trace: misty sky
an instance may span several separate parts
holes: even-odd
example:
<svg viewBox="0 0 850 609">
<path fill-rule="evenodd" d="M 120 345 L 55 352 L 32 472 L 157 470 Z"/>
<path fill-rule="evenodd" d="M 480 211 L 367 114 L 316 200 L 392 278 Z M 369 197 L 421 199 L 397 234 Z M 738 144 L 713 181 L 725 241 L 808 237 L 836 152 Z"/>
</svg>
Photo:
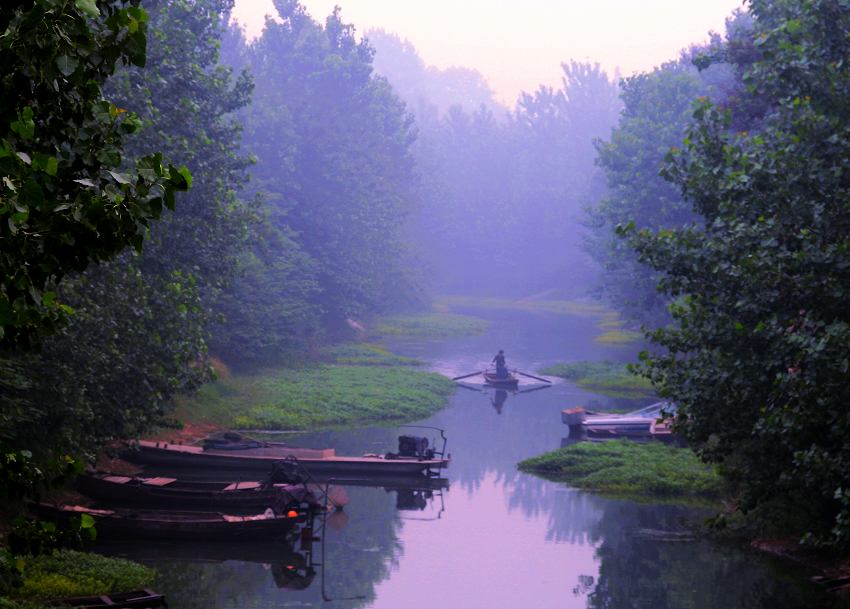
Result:
<svg viewBox="0 0 850 609">
<path fill-rule="evenodd" d="M 623 75 L 645 70 L 675 57 L 680 49 L 692 43 L 704 41 L 709 30 L 723 31 L 725 17 L 742 4 L 740 0 L 301 0 L 312 16 L 322 22 L 336 4 L 342 5 L 344 21 L 353 23 L 359 32 L 374 28 L 383 28 L 411 41 L 427 64 L 443 68 L 453 65 L 475 68 L 483 73 L 500 100 L 512 106 L 520 90 L 532 90 L 542 83 L 556 85 L 560 78 L 560 62 L 571 59 L 599 61 L 609 71 L 619 68 Z M 236 0 L 234 15 L 246 27 L 250 38 L 261 32 L 264 14 L 275 14 L 272 0 Z"/>
</svg>

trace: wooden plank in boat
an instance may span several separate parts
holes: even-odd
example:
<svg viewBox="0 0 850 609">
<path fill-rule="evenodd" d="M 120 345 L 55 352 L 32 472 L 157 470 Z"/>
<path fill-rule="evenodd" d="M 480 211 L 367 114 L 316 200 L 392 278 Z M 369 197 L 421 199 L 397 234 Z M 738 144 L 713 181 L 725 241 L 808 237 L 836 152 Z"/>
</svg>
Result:
<svg viewBox="0 0 850 609">
<path fill-rule="evenodd" d="M 144 483 L 145 485 L 162 487 L 171 484 L 177 480 L 173 478 L 161 477 L 156 477 L 154 478 L 144 479 Z"/>
<path fill-rule="evenodd" d="M 133 479 L 131 477 L 110 475 L 103 477 L 103 480 L 109 482 L 119 484 L 125 484 Z"/>
<path fill-rule="evenodd" d="M 232 483 L 223 489 L 225 491 L 246 490 L 250 490 L 260 488 L 262 485 L 262 483 L 255 481 L 242 481 Z"/>
</svg>

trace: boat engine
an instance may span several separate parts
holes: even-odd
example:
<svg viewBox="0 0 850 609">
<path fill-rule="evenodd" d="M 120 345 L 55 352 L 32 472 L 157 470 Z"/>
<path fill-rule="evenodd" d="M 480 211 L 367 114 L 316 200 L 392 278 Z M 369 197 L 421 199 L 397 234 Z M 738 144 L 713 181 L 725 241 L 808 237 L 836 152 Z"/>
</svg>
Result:
<svg viewBox="0 0 850 609">
<path fill-rule="evenodd" d="M 398 455 L 401 457 L 413 457 L 421 459 L 432 459 L 434 455 L 434 451 L 428 448 L 429 443 L 427 438 L 423 437 L 402 435 L 398 437 L 399 443 Z"/>
</svg>

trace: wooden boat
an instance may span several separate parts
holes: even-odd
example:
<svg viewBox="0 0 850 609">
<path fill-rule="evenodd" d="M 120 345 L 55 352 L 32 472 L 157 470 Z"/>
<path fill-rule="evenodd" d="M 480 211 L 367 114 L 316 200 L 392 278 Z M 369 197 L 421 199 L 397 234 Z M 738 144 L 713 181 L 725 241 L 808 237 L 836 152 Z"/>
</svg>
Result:
<svg viewBox="0 0 850 609">
<path fill-rule="evenodd" d="M 225 509 L 236 509 L 278 507 L 282 509 L 301 506 L 317 510 L 321 505 L 317 497 L 321 493 L 315 493 L 305 485 L 273 484 L 256 481 L 223 482 L 219 481 L 190 481 L 167 477 L 133 477 L 98 473 L 80 475 L 77 480 L 77 488 L 88 496 L 111 505 L 167 506 L 173 508 Z"/>
<path fill-rule="evenodd" d="M 49 601 L 49 605 L 76 607 L 82 609 L 99 609 L 103 608 L 116 609 L 153 609 L 159 607 L 167 607 L 164 596 L 148 589 L 122 593 L 96 596 L 62 598 Z"/>
<path fill-rule="evenodd" d="M 210 449 L 205 447 L 149 441 L 137 441 L 124 453 L 127 459 L 141 463 L 177 467 L 202 467 L 269 472 L 275 463 L 293 456 L 312 476 L 341 476 L 355 474 L 373 476 L 402 476 L 417 475 L 448 467 L 450 460 L 436 455 L 432 458 L 416 456 L 383 455 L 371 454 L 360 457 L 336 456 L 334 449 L 309 449 L 292 447 L 279 443 L 263 443 L 263 447 L 234 450 Z"/>
<path fill-rule="evenodd" d="M 302 510 L 293 510 L 280 515 L 269 509 L 264 513 L 253 515 L 234 515 L 211 512 L 188 512 L 167 510 L 96 509 L 75 505 L 39 504 L 36 509 L 41 516 L 53 520 L 66 520 L 76 515 L 87 514 L 94 517 L 99 539 L 166 539 L 209 540 L 250 540 L 279 538 L 293 532 L 298 524 L 307 520 L 309 514 Z"/>
<path fill-rule="evenodd" d="M 600 438 L 649 437 L 653 435 L 651 430 L 654 423 L 662 418 L 667 414 L 675 414 L 676 410 L 675 404 L 662 401 L 625 414 L 588 412 L 580 408 L 563 410 L 561 414 L 562 422 L 571 427 L 580 427 L 590 437 Z M 659 426 L 659 437 L 664 433 Z"/>
<path fill-rule="evenodd" d="M 507 377 L 498 377 L 495 373 L 487 372 L 483 372 L 486 384 L 495 387 L 501 388 L 516 389 L 519 383 L 519 379 L 514 375 L 509 373 Z"/>
</svg>

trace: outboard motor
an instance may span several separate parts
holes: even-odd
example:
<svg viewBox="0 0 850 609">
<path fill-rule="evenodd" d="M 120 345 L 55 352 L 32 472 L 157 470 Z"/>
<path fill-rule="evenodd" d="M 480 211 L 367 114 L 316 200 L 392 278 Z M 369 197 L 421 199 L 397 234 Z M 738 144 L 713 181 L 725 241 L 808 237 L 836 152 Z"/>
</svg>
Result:
<svg viewBox="0 0 850 609">
<path fill-rule="evenodd" d="M 399 443 L 398 453 L 400 457 L 413 457 L 421 459 L 433 458 L 433 451 L 428 450 L 429 443 L 427 438 L 415 436 L 402 435 L 398 437 Z"/>
</svg>

